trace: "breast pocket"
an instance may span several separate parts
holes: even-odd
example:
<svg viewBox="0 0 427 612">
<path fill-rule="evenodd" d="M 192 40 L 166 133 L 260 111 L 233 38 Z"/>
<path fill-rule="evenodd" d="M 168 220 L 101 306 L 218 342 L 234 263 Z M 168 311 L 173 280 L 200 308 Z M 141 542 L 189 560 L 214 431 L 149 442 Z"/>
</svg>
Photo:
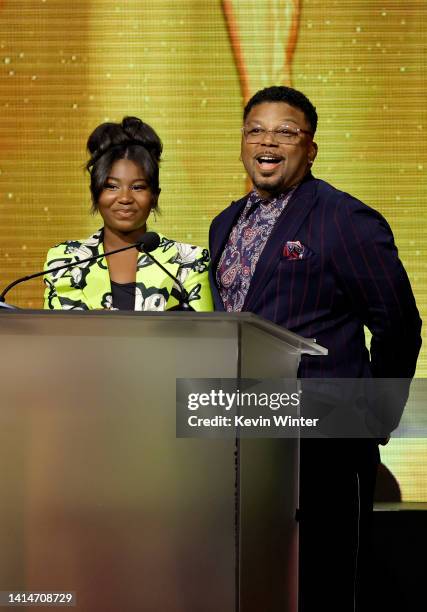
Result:
<svg viewBox="0 0 427 612">
<path fill-rule="evenodd" d="M 288 301 L 291 308 L 308 300 L 311 302 L 313 296 L 319 296 L 323 291 L 322 286 L 328 282 L 322 269 L 320 258 L 313 253 L 309 256 L 301 259 L 291 259 L 282 257 L 278 265 L 276 277 L 273 282 L 276 284 L 276 289 L 282 297 Z"/>
</svg>

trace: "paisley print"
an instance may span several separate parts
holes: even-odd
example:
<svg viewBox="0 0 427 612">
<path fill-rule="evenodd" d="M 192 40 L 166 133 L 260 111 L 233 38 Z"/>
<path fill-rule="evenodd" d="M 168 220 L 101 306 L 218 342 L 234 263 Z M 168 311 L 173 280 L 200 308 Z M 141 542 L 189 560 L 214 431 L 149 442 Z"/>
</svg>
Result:
<svg viewBox="0 0 427 612">
<path fill-rule="evenodd" d="M 285 208 L 291 197 L 295 188 L 270 200 L 262 200 L 255 190 L 250 193 L 248 200 L 236 224 L 232 230 L 228 241 L 220 259 L 217 271 L 217 281 L 219 289 L 226 311 L 242 311 L 247 293 L 259 259 L 269 236 L 277 220 Z"/>
</svg>

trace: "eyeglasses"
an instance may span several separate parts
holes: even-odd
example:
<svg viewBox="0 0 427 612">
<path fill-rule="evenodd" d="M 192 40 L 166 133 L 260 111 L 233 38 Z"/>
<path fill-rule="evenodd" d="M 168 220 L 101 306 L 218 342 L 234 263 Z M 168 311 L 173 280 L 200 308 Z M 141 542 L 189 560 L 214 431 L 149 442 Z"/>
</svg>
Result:
<svg viewBox="0 0 427 612">
<path fill-rule="evenodd" d="M 297 144 L 301 133 L 312 135 L 312 132 L 295 127 L 285 125 L 272 130 L 268 130 L 258 126 L 249 128 L 243 127 L 241 129 L 247 143 L 252 144 L 257 144 L 262 142 L 265 138 L 267 133 L 271 133 L 273 136 L 275 141 L 281 144 Z"/>
</svg>

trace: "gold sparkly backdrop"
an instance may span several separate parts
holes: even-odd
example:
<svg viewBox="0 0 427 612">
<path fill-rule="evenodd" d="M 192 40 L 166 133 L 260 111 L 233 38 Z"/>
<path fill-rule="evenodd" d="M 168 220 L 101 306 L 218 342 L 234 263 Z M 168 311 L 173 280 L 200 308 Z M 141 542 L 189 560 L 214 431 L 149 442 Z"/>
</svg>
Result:
<svg viewBox="0 0 427 612">
<path fill-rule="evenodd" d="M 2 288 L 16 277 L 41 269 L 48 247 L 65 239 L 85 237 L 100 225 L 99 219 L 89 216 L 90 198 L 84 168 L 86 136 L 103 120 L 118 120 L 128 114 L 140 116 L 158 131 L 165 144 L 161 175 L 161 217 L 151 226 L 174 238 L 206 245 L 209 222 L 215 214 L 245 191 L 245 177 L 239 158 L 239 132 L 243 99 L 264 85 L 286 83 L 304 91 L 316 104 L 320 119 L 317 138 L 319 153 L 314 169 L 316 175 L 349 192 L 381 211 L 391 224 L 423 316 L 427 318 L 426 200 L 426 61 L 425 54 L 427 18 L 425 0 L 363 0 L 246 0 L 126 0 L 0 0 L 0 282 Z M 399 480 L 405 500 L 427 500 L 427 453 L 425 440 L 394 441 L 382 452 L 387 464 Z M 16 288 L 7 296 L 10 302 L 22 307 L 40 308 L 42 301 L 42 283 L 38 280 Z M 423 351 L 417 375 L 427 377 L 427 349 Z"/>
</svg>

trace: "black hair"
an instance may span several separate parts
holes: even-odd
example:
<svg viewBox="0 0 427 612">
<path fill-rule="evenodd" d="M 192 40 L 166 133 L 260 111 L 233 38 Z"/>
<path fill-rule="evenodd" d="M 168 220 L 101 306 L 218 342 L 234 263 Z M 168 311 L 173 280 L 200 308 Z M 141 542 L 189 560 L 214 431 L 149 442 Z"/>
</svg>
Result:
<svg viewBox="0 0 427 612">
<path fill-rule="evenodd" d="M 154 194 L 160 194 L 159 181 L 159 166 L 163 145 L 157 133 L 147 124 L 136 117 L 124 117 L 121 123 L 107 122 L 99 125 L 90 135 L 87 144 L 87 149 L 91 156 L 85 167 L 90 175 L 90 187 L 92 199 L 92 212 L 96 212 L 98 208 L 98 202 L 100 195 L 104 188 L 112 166 L 117 160 L 126 159 L 132 161 L 142 169 L 148 184 Z M 158 205 L 157 201 L 152 208 L 156 209 Z"/>
<path fill-rule="evenodd" d="M 318 117 L 316 109 L 307 97 L 301 92 L 292 88 L 284 86 L 271 86 L 257 92 L 247 103 L 244 109 L 243 120 L 245 121 L 247 116 L 252 108 L 257 105 L 267 102 L 284 102 L 295 108 L 301 110 L 304 114 L 310 126 L 313 136 L 317 128 Z"/>
</svg>

